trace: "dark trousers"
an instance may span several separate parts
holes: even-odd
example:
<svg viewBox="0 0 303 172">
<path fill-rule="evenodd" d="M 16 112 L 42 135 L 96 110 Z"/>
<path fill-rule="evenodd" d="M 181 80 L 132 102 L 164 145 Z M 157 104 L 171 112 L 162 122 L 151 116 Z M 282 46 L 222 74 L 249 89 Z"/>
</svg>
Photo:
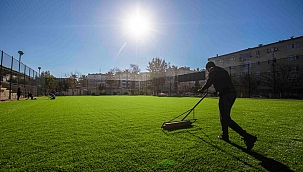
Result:
<svg viewBox="0 0 303 172">
<path fill-rule="evenodd" d="M 223 136 L 228 136 L 228 127 L 229 127 L 239 134 L 244 137 L 246 135 L 246 131 L 241 128 L 236 122 L 231 119 L 230 114 L 231 109 L 236 99 L 236 93 L 226 93 L 228 94 L 220 95 L 219 98 L 219 104 L 220 116 L 220 120 L 222 131 Z"/>
</svg>

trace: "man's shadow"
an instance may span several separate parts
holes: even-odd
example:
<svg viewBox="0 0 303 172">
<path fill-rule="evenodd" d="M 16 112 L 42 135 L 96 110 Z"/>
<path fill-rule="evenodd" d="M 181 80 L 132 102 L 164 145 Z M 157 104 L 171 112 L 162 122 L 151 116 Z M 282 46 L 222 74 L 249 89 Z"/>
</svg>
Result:
<svg viewBox="0 0 303 172">
<path fill-rule="evenodd" d="M 282 163 L 270 158 L 264 156 L 258 153 L 253 151 L 249 151 L 246 149 L 242 147 L 235 143 L 230 142 L 226 142 L 228 143 L 235 147 L 252 156 L 258 160 L 260 161 L 260 165 L 267 170 L 273 172 L 281 171 L 282 172 L 293 172 L 293 170 L 289 169 L 289 167 Z"/>
<path fill-rule="evenodd" d="M 235 143 L 229 142 L 226 142 L 233 146 L 237 148 L 250 155 L 256 159 L 260 161 L 260 165 L 268 171 L 273 172 L 294 172 L 294 171 L 284 164 L 275 160 L 264 156 L 258 153 L 253 151 L 249 151 L 245 148 Z M 231 155 L 234 158 L 253 168 L 255 168 L 250 164 L 242 160 L 238 157 L 231 154 L 227 152 L 218 146 L 215 142 L 210 139 L 208 135 L 207 135 L 203 132 L 202 128 L 199 128 L 195 130 L 201 130 L 205 135 L 211 142 L 207 141 L 203 138 L 188 130 L 185 132 L 187 132 L 192 135 L 207 143 L 216 148 L 226 153 Z"/>
</svg>

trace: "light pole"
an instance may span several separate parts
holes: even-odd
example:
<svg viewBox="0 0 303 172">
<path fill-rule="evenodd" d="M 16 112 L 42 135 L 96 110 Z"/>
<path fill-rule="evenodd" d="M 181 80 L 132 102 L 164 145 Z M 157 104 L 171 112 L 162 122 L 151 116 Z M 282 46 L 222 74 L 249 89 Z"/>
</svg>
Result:
<svg viewBox="0 0 303 172">
<path fill-rule="evenodd" d="M 19 77 L 20 79 L 19 75 L 20 71 L 21 60 L 21 56 L 25 54 L 24 53 L 23 51 L 18 51 L 19 55 L 19 63 L 18 76 L 17 85 L 19 88 Z"/>
<path fill-rule="evenodd" d="M 101 68 L 99 70 L 100 71 L 100 83 L 99 86 L 101 86 L 102 83 L 102 71 L 101 71 Z M 101 95 L 101 90 L 99 89 L 100 92 L 100 95 Z M 99 87 L 99 88 L 101 88 Z"/>
<path fill-rule="evenodd" d="M 251 93 L 251 89 L 250 76 L 250 63 L 248 63 L 248 98 L 250 98 Z"/>
<path fill-rule="evenodd" d="M 40 96 L 41 87 L 40 83 L 41 77 L 40 73 L 41 67 L 38 67 L 39 73 L 38 87 L 39 94 L 38 92 L 39 96 Z"/>
<path fill-rule="evenodd" d="M 275 71 L 275 67 L 276 59 L 274 55 L 277 50 L 278 52 L 278 48 L 273 48 L 272 50 L 271 48 L 273 58 L 272 61 L 273 75 L 273 98 L 275 98 L 276 88 L 276 82 L 275 79 L 276 81 Z"/>
<path fill-rule="evenodd" d="M 230 74 L 229 72 L 230 79 L 231 77 L 231 66 L 229 66 Z"/>
</svg>

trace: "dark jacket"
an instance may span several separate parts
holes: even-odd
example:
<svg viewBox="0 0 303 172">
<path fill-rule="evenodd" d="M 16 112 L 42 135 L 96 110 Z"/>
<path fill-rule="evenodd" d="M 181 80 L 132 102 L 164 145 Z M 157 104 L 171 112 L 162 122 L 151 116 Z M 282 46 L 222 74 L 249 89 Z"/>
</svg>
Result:
<svg viewBox="0 0 303 172">
<path fill-rule="evenodd" d="M 211 68 L 210 67 L 210 72 L 209 72 L 207 81 L 202 87 L 202 92 L 207 89 L 212 85 L 214 86 L 217 92 L 219 92 L 220 97 L 221 96 L 224 95 L 228 93 L 236 93 L 235 87 L 234 86 L 227 71 L 220 67 L 216 66 Z"/>
<path fill-rule="evenodd" d="M 18 88 L 17 93 L 18 97 L 19 96 L 21 95 L 21 91 L 20 88 Z"/>
</svg>

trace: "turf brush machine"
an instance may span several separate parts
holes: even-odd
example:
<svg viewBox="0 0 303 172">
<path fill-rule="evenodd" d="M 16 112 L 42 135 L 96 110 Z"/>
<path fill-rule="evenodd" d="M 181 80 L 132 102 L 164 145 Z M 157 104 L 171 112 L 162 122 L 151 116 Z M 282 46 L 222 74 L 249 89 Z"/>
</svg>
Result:
<svg viewBox="0 0 303 172">
<path fill-rule="evenodd" d="M 197 119 L 194 118 L 194 110 L 199 104 L 207 95 L 207 93 L 205 93 L 201 96 L 203 97 L 196 103 L 194 107 L 181 114 L 167 122 L 164 122 L 161 127 L 162 129 L 167 130 L 176 130 L 181 129 L 188 128 L 192 127 L 192 125 Z M 186 119 L 190 113 L 193 113 L 193 118 L 191 119 Z M 182 119 L 183 120 L 177 121 L 173 121 L 176 119 L 182 116 L 185 115 Z"/>
</svg>

